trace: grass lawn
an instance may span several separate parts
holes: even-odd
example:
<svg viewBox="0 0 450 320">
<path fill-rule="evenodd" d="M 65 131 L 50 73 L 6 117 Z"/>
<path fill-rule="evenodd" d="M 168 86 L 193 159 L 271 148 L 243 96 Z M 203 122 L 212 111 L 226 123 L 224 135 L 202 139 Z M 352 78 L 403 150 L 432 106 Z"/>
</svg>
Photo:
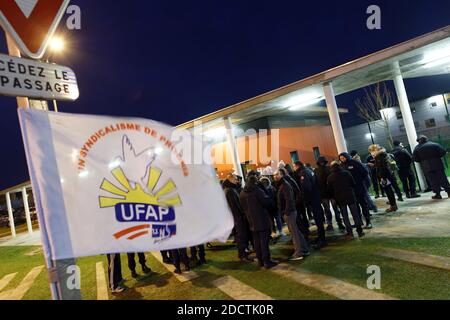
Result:
<svg viewBox="0 0 450 320">
<path fill-rule="evenodd" d="M 368 265 L 377 265 L 381 267 L 382 277 L 382 287 L 381 292 L 400 299 L 450 299 L 450 279 L 448 271 L 413 264 L 375 255 L 381 248 L 396 248 L 450 257 L 450 238 L 415 239 L 367 239 L 348 242 L 337 240 L 332 241 L 330 247 L 315 253 L 303 262 L 293 263 L 292 266 L 333 277 L 365 288 L 368 276 L 366 272 Z M 276 299 L 337 299 L 318 290 L 297 284 L 270 271 L 261 270 L 254 264 L 240 264 L 236 258 L 236 249 L 226 246 L 207 250 L 208 264 L 194 270 L 201 276 L 190 282 L 181 283 L 170 273 L 151 255 L 147 255 L 148 265 L 157 273 L 149 276 L 144 276 L 136 280 L 131 278 L 126 262 L 126 255 L 122 255 L 122 268 L 125 278 L 130 279 L 126 284 L 130 289 L 120 296 L 116 297 L 110 296 L 110 299 L 158 299 L 169 300 L 185 299 L 189 300 L 202 299 L 231 299 L 212 285 L 213 281 L 225 275 L 229 275 Z M 14 289 L 27 273 L 34 267 L 44 264 L 43 256 L 38 247 L 0 247 L 0 279 L 7 274 L 18 272 L 18 276 L 3 290 Z M 82 285 L 82 294 L 84 299 L 96 299 L 96 281 L 95 266 L 97 261 L 103 261 L 106 268 L 106 256 L 81 258 L 77 262 L 81 269 Z M 42 272 L 23 299 L 50 299 L 46 272 Z M 291 247 L 283 241 L 272 247 L 273 258 L 284 260 L 292 253 Z"/>
</svg>

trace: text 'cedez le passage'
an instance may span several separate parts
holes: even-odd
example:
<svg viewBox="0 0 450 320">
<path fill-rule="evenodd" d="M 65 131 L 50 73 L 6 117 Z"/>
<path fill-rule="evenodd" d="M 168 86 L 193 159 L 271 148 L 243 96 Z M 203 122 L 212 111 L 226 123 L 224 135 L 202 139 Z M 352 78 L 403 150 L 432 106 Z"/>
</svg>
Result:
<svg viewBox="0 0 450 320">
<path fill-rule="evenodd" d="M 24 59 L 18 60 L 4 55 L 0 55 L 0 86 L 18 90 L 27 90 L 44 92 L 47 94 L 58 93 L 56 94 L 71 95 L 69 82 L 74 81 L 74 76 L 71 74 L 70 69 L 65 70 L 61 67 L 56 65 L 40 63 L 36 63 L 30 60 L 29 62 Z"/>
</svg>

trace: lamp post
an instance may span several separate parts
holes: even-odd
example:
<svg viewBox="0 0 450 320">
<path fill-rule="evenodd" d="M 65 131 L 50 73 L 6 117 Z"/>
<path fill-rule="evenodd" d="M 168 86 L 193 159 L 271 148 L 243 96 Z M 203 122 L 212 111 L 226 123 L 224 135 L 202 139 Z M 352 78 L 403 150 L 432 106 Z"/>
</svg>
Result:
<svg viewBox="0 0 450 320">
<path fill-rule="evenodd" d="M 65 47 L 65 43 L 63 39 L 60 37 L 54 37 L 50 40 L 49 47 L 49 51 L 50 53 L 46 60 L 47 63 L 50 63 L 49 58 L 53 56 L 53 54 L 55 54 L 63 52 Z M 58 106 L 57 101 L 53 98 L 53 103 L 54 111 L 58 113 Z"/>
</svg>

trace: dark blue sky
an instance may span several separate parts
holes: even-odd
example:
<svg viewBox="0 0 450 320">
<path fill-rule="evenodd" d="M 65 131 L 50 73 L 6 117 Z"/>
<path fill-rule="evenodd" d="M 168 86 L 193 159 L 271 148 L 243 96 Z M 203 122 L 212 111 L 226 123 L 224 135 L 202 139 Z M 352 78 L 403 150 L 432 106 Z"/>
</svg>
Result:
<svg viewBox="0 0 450 320">
<path fill-rule="evenodd" d="M 60 28 L 70 42 L 70 52 L 52 59 L 57 63 L 69 65 L 77 73 L 81 95 L 77 103 L 60 103 L 60 110 L 64 112 L 146 117 L 175 125 L 309 76 L 327 69 L 445 26 L 450 24 L 450 0 L 344 1 L 257 1 L 215 0 L 180 1 L 154 0 L 101 1 L 71 0 L 82 9 L 82 31 L 68 31 L 63 23 Z M 0 130 L 2 138 L 0 189 L 25 181 L 28 176 L 16 111 L 15 98 L 0 97 Z M 410 100 L 450 90 L 450 76 L 407 81 Z M 369 31 L 366 27 L 366 9 L 371 4 L 379 4 L 382 10 L 382 31 Z M 353 103 L 359 92 L 338 97 L 338 105 L 350 108 L 352 112 L 342 120 L 346 126 L 358 121 Z M 3 35 L 0 39 L 0 52 L 6 52 Z"/>
</svg>

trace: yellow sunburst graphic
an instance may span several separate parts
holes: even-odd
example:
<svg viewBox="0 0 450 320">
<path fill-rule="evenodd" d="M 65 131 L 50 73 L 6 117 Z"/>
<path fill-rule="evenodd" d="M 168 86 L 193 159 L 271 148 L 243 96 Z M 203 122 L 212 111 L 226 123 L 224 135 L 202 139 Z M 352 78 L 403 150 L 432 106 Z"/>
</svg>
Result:
<svg viewBox="0 0 450 320">
<path fill-rule="evenodd" d="M 116 197 L 110 197 L 100 196 L 99 199 L 101 208 L 113 207 L 117 204 L 124 203 L 137 203 L 154 205 L 171 207 L 181 205 L 181 199 L 178 194 L 170 195 L 177 189 L 172 179 L 168 180 L 161 188 L 154 192 L 163 171 L 155 168 L 150 168 L 150 172 L 147 183 L 148 193 L 144 191 L 140 184 L 136 184 L 134 188 L 132 188 L 121 167 L 118 167 L 111 171 L 112 174 L 121 187 L 119 187 L 106 179 L 102 182 L 101 189 L 115 196 Z"/>
</svg>

